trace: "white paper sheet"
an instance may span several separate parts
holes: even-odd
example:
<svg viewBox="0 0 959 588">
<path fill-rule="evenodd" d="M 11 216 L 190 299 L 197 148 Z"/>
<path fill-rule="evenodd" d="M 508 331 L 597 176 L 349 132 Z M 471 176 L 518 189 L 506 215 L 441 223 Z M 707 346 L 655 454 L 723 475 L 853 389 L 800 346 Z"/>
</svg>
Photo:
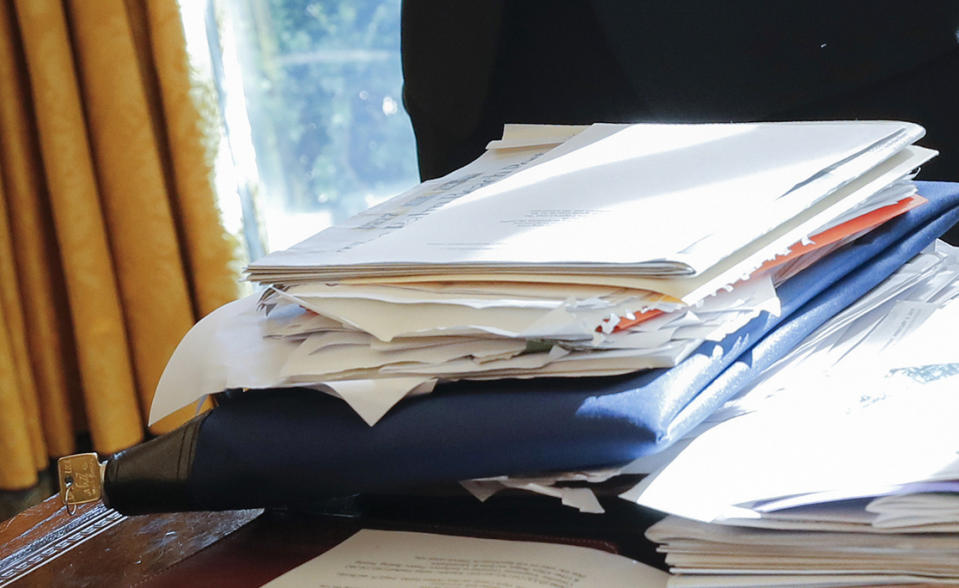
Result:
<svg viewBox="0 0 959 588">
<path fill-rule="evenodd" d="M 462 340 L 456 343 L 420 348 L 408 348 L 397 350 L 374 350 L 366 343 L 352 345 L 318 346 L 315 340 L 326 338 L 323 334 L 308 337 L 290 356 L 280 372 L 286 377 L 300 379 L 306 378 L 311 381 L 326 381 L 338 379 L 337 374 L 359 370 L 373 370 L 390 365 L 412 366 L 416 365 L 431 366 L 443 365 L 455 359 L 474 356 L 484 358 L 490 355 L 511 357 L 520 354 L 526 347 L 525 341 L 517 339 L 502 339 Z"/>
<path fill-rule="evenodd" d="M 206 316 L 182 339 L 162 374 L 151 406 L 150 424 L 204 396 L 235 388 L 268 388 L 292 384 L 282 371 L 287 359 L 298 346 L 298 342 L 263 336 L 264 319 L 257 309 L 257 296 L 253 295 L 230 303 Z M 325 384 L 312 380 L 302 380 L 297 385 L 309 387 L 341 397 L 369 424 L 375 423 L 385 412 L 406 395 L 430 389 L 433 378 L 396 377 L 362 382 L 341 382 Z"/>
<path fill-rule="evenodd" d="M 652 588 L 666 585 L 667 573 L 624 557 L 593 549 L 568 545 L 487 539 L 395 531 L 384 531 L 364 529 L 334 548 L 266 584 L 264 588 L 290 588 L 308 586 L 319 588 L 392 588 L 398 586 L 536 588 L 547 586 L 570 588 L 577 586 L 639 586 Z"/>
<path fill-rule="evenodd" d="M 944 287 L 943 280 L 953 280 L 957 277 L 950 268 L 958 250 L 940 242 L 926 252 L 915 257 L 886 280 L 814 332 L 788 354 L 764 373 L 762 380 L 727 403 L 707 419 L 707 423 L 716 423 L 770 404 L 780 402 L 803 402 L 804 388 L 794 385 L 807 373 L 824 373 L 845 359 L 849 353 L 864 341 L 896 304 L 904 300 L 923 301 L 938 299 L 939 293 Z M 862 356 L 869 362 L 888 343 L 884 337 L 873 337 L 873 348 Z M 905 357 L 912 352 L 910 347 L 896 346 Z M 887 358 L 890 369 L 896 365 L 896 360 Z M 928 284 L 936 284 L 930 291 L 926 291 Z M 927 349 L 929 345 L 922 345 L 915 349 Z M 849 361 L 855 361 L 855 354 Z M 937 349 L 929 349 L 933 354 Z"/>
<path fill-rule="evenodd" d="M 662 545 L 672 572 L 680 574 L 692 585 L 701 580 L 705 586 L 717 581 L 722 586 L 722 576 L 740 579 L 742 585 L 752 585 L 745 575 L 761 577 L 756 585 L 765 585 L 766 578 L 776 586 L 772 573 L 786 577 L 800 575 L 811 579 L 821 576 L 833 576 L 837 585 L 855 585 L 858 577 L 882 574 L 880 578 L 911 576 L 937 582 L 956 582 L 959 569 L 954 557 L 959 540 L 955 534 L 905 534 L 885 532 L 866 525 L 867 532 L 778 531 L 701 523 L 670 515 L 647 530 L 647 537 Z"/>
<path fill-rule="evenodd" d="M 703 521 L 755 517 L 753 512 L 737 506 L 758 500 L 831 491 L 834 499 L 872 495 L 877 489 L 926 480 L 959 479 L 959 428 L 955 428 L 953 416 L 959 412 L 959 370 L 927 369 L 928 373 L 917 374 L 907 371 L 889 373 L 887 364 L 875 361 L 875 349 L 883 349 L 883 356 L 903 350 L 902 346 L 921 347 L 942 358 L 941 339 L 921 336 L 921 327 L 914 336 L 897 340 L 889 334 L 907 331 L 898 320 L 892 330 L 876 329 L 857 347 L 858 357 L 845 355 L 839 368 L 823 373 L 803 363 L 793 370 L 789 386 L 803 393 L 785 397 L 754 412 L 716 425 L 692 441 L 670 464 L 623 497 L 663 511 Z M 935 316 L 923 324 L 939 326 Z M 947 318 L 955 315 L 951 306 L 944 311 Z M 945 358 L 956 358 L 955 346 L 947 346 L 954 351 Z"/>
<path fill-rule="evenodd" d="M 325 298 L 296 299 L 307 308 L 325 316 L 333 318 L 385 341 L 400 337 L 450 335 L 474 335 L 491 334 L 505 337 L 559 339 L 589 339 L 604 319 L 611 315 L 622 316 L 636 310 L 632 304 L 623 304 L 610 308 L 572 311 L 562 307 L 551 309 L 535 309 L 511 307 L 497 307 L 480 309 L 446 304 L 422 303 L 405 305 L 401 310 L 392 304 L 374 300 Z"/>
<path fill-rule="evenodd" d="M 484 501 L 499 491 L 506 489 L 520 490 L 560 498 L 563 505 L 575 508 L 581 512 L 599 514 L 605 512 L 592 490 L 587 487 L 570 487 L 557 484 L 574 481 L 578 482 L 597 483 L 604 482 L 621 473 L 620 468 L 607 468 L 599 470 L 568 472 L 558 472 L 553 474 L 532 477 L 516 476 L 502 476 L 461 481 L 460 484 L 480 501 Z"/>
<path fill-rule="evenodd" d="M 627 266 L 671 273 L 702 272 L 759 236 L 777 227 L 848 181 L 846 167 L 861 172 L 922 135 L 922 128 L 908 123 L 880 122 L 707 125 L 634 125 L 625 128 L 595 124 L 534 161 L 517 160 L 508 174 L 496 159 L 505 152 L 491 151 L 480 161 L 441 180 L 455 185 L 443 195 L 402 195 L 362 239 L 355 235 L 356 221 L 345 228 L 328 230 L 284 252 L 275 253 L 249 266 L 259 280 L 277 266 L 327 268 L 391 267 L 406 274 L 414 266 L 534 267 L 550 263 L 572 268 Z M 433 201 L 422 213 L 395 212 L 423 198 Z M 459 182 L 475 168 L 484 180 Z M 630 240 L 585 237 L 612 234 Z M 683 223 L 662 223 L 663 218 L 683 218 Z M 415 231 L 401 230 L 415 219 Z M 437 188 L 432 184 L 420 192 Z"/>
<path fill-rule="evenodd" d="M 415 391 L 428 392 L 435 383 L 434 379 L 418 377 L 411 378 L 390 378 L 334 381 L 325 383 L 331 388 L 371 427 L 403 398 Z"/>
<path fill-rule="evenodd" d="M 882 586 L 886 585 L 901 586 L 942 584 L 947 585 L 959 584 L 959 582 L 922 576 L 861 574 L 769 575 L 753 574 L 747 575 L 693 575 L 671 576 L 667 584 L 670 588 L 724 588 L 779 587 L 792 588 L 796 586 L 831 588 L 839 586 L 847 587 L 864 586 Z"/>
<path fill-rule="evenodd" d="M 922 525 L 931 525 L 955 523 L 959 520 L 959 492 L 954 490 L 950 493 L 922 493 L 886 496 L 872 500 L 864 509 L 868 512 L 874 514 L 875 518 L 871 522 L 875 527 L 897 529 Z"/>
<path fill-rule="evenodd" d="M 751 516 L 732 506 L 763 498 L 844 488 L 850 497 L 870 492 L 872 488 L 913 481 L 959 478 L 959 435 L 950 416 L 959 412 L 959 400 L 953 392 L 959 385 L 959 377 L 935 386 L 916 386 L 902 378 L 884 382 L 877 378 L 862 377 L 833 384 L 822 383 L 819 392 L 809 394 L 810 408 L 741 416 L 701 435 L 649 483 L 641 495 L 626 495 L 643 505 L 706 522 L 730 516 Z M 846 386 L 862 383 L 871 389 L 858 408 L 850 405 L 848 396 L 838 403 L 836 398 Z M 904 391 L 925 398 L 920 407 L 914 400 L 895 395 Z"/>
<path fill-rule="evenodd" d="M 666 302 L 661 294 L 638 290 L 629 290 L 607 286 L 573 285 L 558 286 L 547 284 L 501 283 L 484 283 L 474 284 L 457 282 L 447 283 L 382 284 L 352 284 L 319 282 L 299 284 L 289 287 L 285 293 L 303 301 L 315 298 L 362 299 L 401 304 L 414 304 L 429 303 L 459 305 L 473 308 L 510 307 L 551 309 L 561 306 L 576 308 L 606 307 L 630 301 L 637 309 L 658 307 Z M 673 301 L 672 307 L 679 306 Z"/>
<path fill-rule="evenodd" d="M 230 388 L 242 387 L 255 388 L 277 386 L 283 382 L 280 370 L 287 357 L 296 347 L 298 343 L 272 338 L 264 338 L 262 329 L 263 319 L 257 309 L 257 295 L 252 295 L 225 305 L 206 316 L 186 334 L 178 345 L 161 376 L 150 411 L 150 424 L 206 395 L 218 393 Z"/>
<path fill-rule="evenodd" d="M 399 195 L 356 215 L 341 225 L 331 227 L 283 251 L 274 252 L 251 265 L 250 270 L 263 282 L 275 281 L 270 277 L 276 268 L 304 261 L 304 255 L 308 264 L 325 255 L 336 255 L 414 224 L 451 202 L 487 185 L 494 183 L 520 170 L 534 165 L 552 146 L 524 149 L 489 151 L 473 162 L 441 178 L 427 181 Z"/>
<path fill-rule="evenodd" d="M 505 124 L 502 139 L 490 141 L 487 145 L 486 149 L 511 149 L 558 145 L 587 129 L 589 125 L 509 124 Z"/>
</svg>

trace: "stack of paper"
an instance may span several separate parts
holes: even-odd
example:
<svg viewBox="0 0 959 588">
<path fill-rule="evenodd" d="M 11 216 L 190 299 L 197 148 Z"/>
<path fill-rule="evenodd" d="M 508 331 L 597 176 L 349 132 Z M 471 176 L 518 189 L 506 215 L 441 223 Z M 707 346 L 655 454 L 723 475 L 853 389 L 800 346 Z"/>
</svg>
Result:
<svg viewBox="0 0 959 588">
<path fill-rule="evenodd" d="M 161 380 L 151 416 L 154 420 L 200 396 L 230 388 L 308 386 L 342 397 L 371 425 L 405 396 L 431 391 L 437 381 L 552 376 L 603 376 L 676 365 L 705 341 L 718 341 L 761 313 L 778 314 L 775 285 L 852 238 L 921 203 L 909 174 L 935 152 L 910 145 L 924 132 L 912 123 L 878 121 L 701 125 L 510 126 L 479 160 L 442 178 L 421 185 L 289 249 L 269 255 L 249 266 L 250 278 L 267 286 L 256 309 L 250 299 L 227 307 L 208 317 L 185 339 Z"/>
<path fill-rule="evenodd" d="M 653 459 L 652 474 L 623 497 L 672 514 L 649 530 L 648 537 L 662 545 L 678 585 L 726 586 L 769 585 L 871 585 L 912 582 L 959 583 L 959 429 L 954 422 L 959 410 L 959 348 L 952 343 L 959 320 L 959 250 L 940 242 L 897 272 L 881 286 L 823 326 L 764 376 L 763 380 L 719 410 L 671 455 Z"/>
<path fill-rule="evenodd" d="M 482 500 L 502 489 L 519 489 L 562 498 L 564 503 L 586 512 L 601 512 L 595 497 L 587 495 L 589 486 L 567 487 L 566 482 L 600 483 L 623 474 L 652 474 L 666 469 L 694 439 L 718 424 L 761 409 L 769 412 L 772 406 L 781 406 L 783 418 L 788 420 L 797 409 L 807 411 L 823 406 L 826 410 L 846 392 L 849 403 L 865 399 L 858 379 L 864 371 L 856 362 L 882 360 L 887 366 L 911 366 L 900 370 L 928 378 L 953 371 L 947 363 L 958 356 L 951 346 L 943 346 L 944 334 L 956 324 L 949 318 L 959 310 L 940 311 L 959 296 L 959 257 L 955 249 L 941 242 L 937 242 L 843 312 L 834 317 L 761 376 L 765 379 L 728 402 L 677 443 L 664 451 L 643 457 L 623 466 L 596 470 L 556 473 L 536 477 L 504 476 L 463 482 L 464 486 Z M 696 512 L 711 513 L 713 495 L 701 496 L 687 490 L 680 491 L 651 476 L 623 497 L 664 510 L 702 518 L 708 515 L 690 515 Z M 762 510 L 768 514 L 777 509 L 835 500 L 837 496 L 828 494 L 803 494 L 762 502 Z M 747 493 L 755 490 L 768 470 L 744 460 L 741 467 L 750 468 L 752 477 L 740 477 Z M 907 335 L 918 338 L 904 348 L 897 344 Z M 766 456 L 771 460 L 782 448 L 773 445 Z M 806 373 L 811 374 L 812 390 L 804 388 Z M 727 451 L 707 442 L 703 450 Z M 922 326 L 932 315 L 944 321 Z M 913 491 L 928 490 L 931 485 L 908 486 Z M 804 471 L 790 471 L 795 479 L 805 477 Z M 851 383 L 840 380 L 838 374 L 846 374 Z M 720 509 L 728 508 L 727 504 L 719 497 Z M 820 378 L 831 383 L 828 387 L 821 386 Z M 837 392 L 834 388 L 845 384 L 846 390 Z M 893 385 L 898 381 L 890 378 L 884 385 Z M 656 486 L 652 492 L 645 492 L 650 485 Z M 820 401 L 818 393 L 829 397 Z M 939 333 L 930 331 L 935 325 Z M 754 442 L 750 436 L 744 443 Z"/>
<path fill-rule="evenodd" d="M 902 177 L 928 155 L 906 148 L 923 134 L 920 126 L 896 122 L 839 122 L 693 125 L 592 125 L 557 145 L 526 146 L 506 138 L 477 161 L 440 179 L 431 181 L 286 250 L 271 254 L 249 266 L 250 277 L 258 282 L 288 284 L 303 281 L 378 278 L 381 283 L 449 279 L 477 281 L 530 281 L 531 273 L 550 283 L 606 283 L 611 276 L 625 285 L 644 287 L 652 282 L 627 280 L 638 276 L 698 276 L 711 269 L 740 269 L 727 284 L 828 222 L 843 215 L 886 186 Z M 680 281 L 667 293 L 693 297 L 689 283 Z M 747 245 L 753 268 L 732 255 Z"/>
<path fill-rule="evenodd" d="M 280 372 L 291 383 L 326 382 L 336 390 L 338 381 L 373 379 L 416 379 L 495 378 L 534 375 L 610 375 L 648 368 L 673 366 L 705 340 L 719 340 L 764 310 L 776 314 L 779 305 L 768 273 L 689 306 L 650 292 L 603 286 L 508 283 L 487 284 L 464 282 L 399 285 L 308 284 L 273 291 L 271 317 L 267 332 L 298 343 Z M 630 328 L 616 328 L 622 319 L 636 323 Z M 642 314 L 654 317 L 640 321 Z"/>
</svg>

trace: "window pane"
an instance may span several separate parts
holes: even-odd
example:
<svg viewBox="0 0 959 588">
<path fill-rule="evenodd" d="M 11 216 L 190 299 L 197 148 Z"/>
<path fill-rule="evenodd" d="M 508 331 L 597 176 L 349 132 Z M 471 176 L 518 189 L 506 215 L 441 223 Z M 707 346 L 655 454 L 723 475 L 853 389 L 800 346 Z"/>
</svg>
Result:
<svg viewBox="0 0 959 588">
<path fill-rule="evenodd" d="M 413 133 L 401 101 L 400 28 L 400 0 L 228 0 L 242 75 L 242 84 L 260 183 L 259 207 L 267 225 L 268 249 L 283 248 L 418 182 Z"/>
</svg>

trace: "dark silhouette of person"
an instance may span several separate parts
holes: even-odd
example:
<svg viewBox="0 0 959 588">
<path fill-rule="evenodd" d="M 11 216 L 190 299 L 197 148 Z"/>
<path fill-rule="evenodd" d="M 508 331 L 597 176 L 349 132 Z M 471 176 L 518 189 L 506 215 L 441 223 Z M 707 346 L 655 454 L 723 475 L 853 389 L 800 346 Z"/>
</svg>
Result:
<svg viewBox="0 0 959 588">
<path fill-rule="evenodd" d="M 895 0 L 728 0 L 718 1 L 578 0 L 488 0 L 454 3 L 443 0 L 404 0 L 402 19 L 404 98 L 416 135 L 421 178 L 438 177 L 467 163 L 482 153 L 487 141 L 500 137 L 504 122 L 587 124 L 594 122 L 706 122 L 855 119 L 909 120 L 924 125 L 928 134 L 919 144 L 939 150 L 941 155 L 925 165 L 918 179 L 959 181 L 959 0 L 927 0 L 905 3 Z M 959 243 L 959 226 L 945 236 L 951 243 Z"/>
</svg>

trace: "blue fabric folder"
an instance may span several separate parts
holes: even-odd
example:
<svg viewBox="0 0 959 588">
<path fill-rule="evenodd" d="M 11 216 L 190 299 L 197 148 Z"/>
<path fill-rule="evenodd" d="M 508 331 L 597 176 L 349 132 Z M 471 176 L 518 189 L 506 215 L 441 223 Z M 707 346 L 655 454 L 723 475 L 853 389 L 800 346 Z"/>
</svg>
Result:
<svg viewBox="0 0 959 588">
<path fill-rule="evenodd" d="M 367 426 L 343 401 L 309 390 L 287 389 L 234 393 L 201 422 L 186 468 L 188 507 L 208 509 L 304 504 L 329 496 L 375 491 L 398 491 L 418 485 L 498 475 L 584 468 L 622 463 L 662 449 L 683 435 L 824 322 L 860 297 L 959 221 L 959 184 L 919 182 L 920 192 L 930 202 L 903 215 L 807 268 L 778 289 L 783 311 L 778 318 L 765 313 L 719 343 L 706 342 L 677 367 L 617 377 L 462 382 L 439 386 L 433 394 L 403 401 L 373 427 Z"/>
</svg>

